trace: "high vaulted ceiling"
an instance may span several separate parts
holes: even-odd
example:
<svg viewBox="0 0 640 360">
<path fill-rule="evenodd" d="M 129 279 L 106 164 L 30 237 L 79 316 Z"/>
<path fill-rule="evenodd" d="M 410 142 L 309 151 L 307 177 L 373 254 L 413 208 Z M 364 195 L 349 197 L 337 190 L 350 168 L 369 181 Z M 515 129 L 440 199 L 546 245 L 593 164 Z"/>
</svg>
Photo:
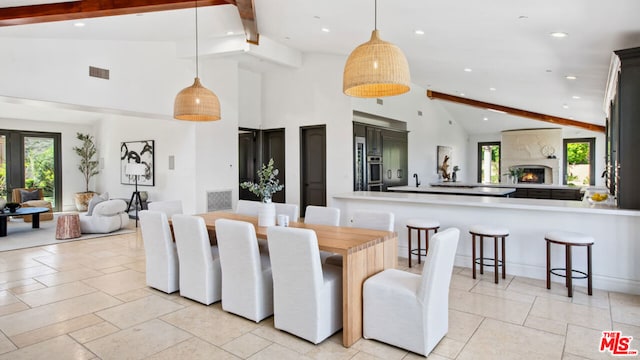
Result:
<svg viewBox="0 0 640 360">
<path fill-rule="evenodd" d="M 496 0 L 488 1 L 466 0 L 441 1 L 407 0 L 378 0 L 378 28 L 383 39 L 399 46 L 408 58 L 413 83 L 432 90 L 506 106 L 600 125 L 604 125 L 603 101 L 612 52 L 621 49 L 640 46 L 640 0 L 574 0 L 552 1 Z M 374 27 L 374 0 L 325 1 L 281 0 L 253 0 L 259 35 L 300 51 L 338 54 L 346 57 L 356 46 L 368 40 Z M 4 27 L 0 27 L 0 37 L 25 37 L 68 38 L 182 42 L 191 40 L 193 32 L 193 12 L 188 9 L 87 19 L 83 28 L 76 28 L 68 21 Z M 442 102 L 448 111 L 471 133 L 492 132 L 497 129 L 536 127 L 550 125 L 460 105 Z M 242 24 L 233 4 L 201 8 L 200 38 L 218 38 L 242 31 Z M 567 33 L 567 37 L 559 38 L 550 35 L 555 32 Z M 568 80 L 566 76 L 575 76 L 576 80 Z"/>
</svg>

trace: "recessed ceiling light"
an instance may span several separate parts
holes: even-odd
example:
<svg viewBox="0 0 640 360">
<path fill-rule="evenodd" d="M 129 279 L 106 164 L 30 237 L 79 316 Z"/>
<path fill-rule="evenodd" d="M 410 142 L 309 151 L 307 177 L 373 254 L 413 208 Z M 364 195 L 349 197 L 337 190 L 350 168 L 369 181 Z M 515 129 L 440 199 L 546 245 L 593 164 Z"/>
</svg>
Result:
<svg viewBox="0 0 640 360">
<path fill-rule="evenodd" d="M 472 72 L 472 69 L 470 68 L 465 68 L 464 71 L 467 72 Z"/>
<path fill-rule="evenodd" d="M 464 97 L 465 95 L 465 93 L 460 93 L 460 96 Z"/>
<path fill-rule="evenodd" d="M 331 31 L 327 28 L 322 28 L 321 31 L 327 33 Z"/>
<path fill-rule="evenodd" d="M 74 23 L 74 26 L 77 27 L 84 27 L 85 25 L 86 24 L 81 22 L 78 22 Z"/>
<path fill-rule="evenodd" d="M 235 33 L 232 31 L 227 31 L 226 35 L 232 35 Z"/>
<path fill-rule="evenodd" d="M 566 104 L 562 104 L 564 105 L 562 106 L 564 109 L 568 109 L 570 107 Z"/>
<path fill-rule="evenodd" d="M 484 117 L 483 119 L 484 121 L 488 121 L 488 117 Z"/>
<path fill-rule="evenodd" d="M 423 35 L 426 33 L 422 30 L 415 30 L 415 34 L 418 35 Z"/>
<path fill-rule="evenodd" d="M 506 112 L 505 111 L 489 108 L 486 109 L 489 111 L 490 111 L 501 114 L 506 114 Z"/>
<path fill-rule="evenodd" d="M 563 38 L 568 36 L 568 34 L 563 32 L 554 32 L 550 33 L 550 36 L 557 38 Z"/>
<path fill-rule="evenodd" d="M 577 78 L 576 76 L 572 75 L 567 75 L 565 78 L 569 80 L 576 80 Z"/>
<path fill-rule="evenodd" d="M 581 98 L 582 97 L 578 96 L 575 95 L 571 97 L 574 99 L 576 99 L 576 100 Z"/>
<path fill-rule="evenodd" d="M 492 87 L 490 87 L 489 90 L 492 91 L 496 91 L 496 88 Z"/>
</svg>

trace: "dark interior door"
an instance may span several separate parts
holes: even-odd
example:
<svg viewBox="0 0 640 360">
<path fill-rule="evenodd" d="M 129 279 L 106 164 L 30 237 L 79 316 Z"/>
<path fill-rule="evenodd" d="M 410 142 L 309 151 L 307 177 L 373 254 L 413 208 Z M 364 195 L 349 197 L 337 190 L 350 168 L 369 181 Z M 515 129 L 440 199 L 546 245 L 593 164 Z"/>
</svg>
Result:
<svg viewBox="0 0 640 360">
<path fill-rule="evenodd" d="M 301 127 L 301 204 L 300 208 L 302 217 L 307 205 L 326 206 L 326 127 L 322 124 L 321 126 Z"/>
<path fill-rule="evenodd" d="M 256 181 L 256 164 L 258 164 L 258 148 L 257 143 L 259 139 L 259 132 L 256 130 L 240 130 L 239 137 L 239 179 L 240 183 L 247 181 L 254 182 Z M 259 198 L 248 190 L 239 187 L 239 199 L 244 200 L 259 201 Z"/>
<path fill-rule="evenodd" d="M 269 159 L 274 159 L 274 168 L 278 169 L 279 173 L 277 177 L 280 183 L 285 186 L 283 190 L 275 193 L 272 199 L 273 202 L 283 203 L 286 201 L 285 168 L 285 129 L 271 129 L 267 130 L 263 130 L 262 154 L 263 158 L 263 163 L 268 163 Z"/>
</svg>

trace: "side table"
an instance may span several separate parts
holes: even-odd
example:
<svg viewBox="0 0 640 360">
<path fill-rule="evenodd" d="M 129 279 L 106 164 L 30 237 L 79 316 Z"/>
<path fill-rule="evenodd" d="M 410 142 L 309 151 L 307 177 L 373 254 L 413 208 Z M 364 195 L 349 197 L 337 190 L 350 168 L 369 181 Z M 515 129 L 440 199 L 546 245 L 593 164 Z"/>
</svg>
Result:
<svg viewBox="0 0 640 360">
<path fill-rule="evenodd" d="M 81 236 L 81 231 L 79 218 L 79 214 L 62 214 L 58 216 L 56 231 L 56 239 L 59 240 L 77 238 Z"/>
</svg>

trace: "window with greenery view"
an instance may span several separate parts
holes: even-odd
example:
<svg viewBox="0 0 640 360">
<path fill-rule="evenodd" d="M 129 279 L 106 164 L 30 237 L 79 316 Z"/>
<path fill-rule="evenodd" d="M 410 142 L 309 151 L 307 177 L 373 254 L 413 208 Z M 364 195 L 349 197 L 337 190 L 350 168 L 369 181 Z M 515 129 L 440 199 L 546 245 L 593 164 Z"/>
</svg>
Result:
<svg viewBox="0 0 640 360">
<path fill-rule="evenodd" d="M 595 167 L 594 157 L 595 147 L 595 138 L 583 138 L 579 139 L 564 139 L 564 168 L 565 174 L 564 179 L 564 184 L 577 186 L 594 185 L 595 183 L 594 179 Z"/>
<path fill-rule="evenodd" d="M 482 142 L 478 144 L 478 183 L 500 183 L 500 142 Z"/>
</svg>

